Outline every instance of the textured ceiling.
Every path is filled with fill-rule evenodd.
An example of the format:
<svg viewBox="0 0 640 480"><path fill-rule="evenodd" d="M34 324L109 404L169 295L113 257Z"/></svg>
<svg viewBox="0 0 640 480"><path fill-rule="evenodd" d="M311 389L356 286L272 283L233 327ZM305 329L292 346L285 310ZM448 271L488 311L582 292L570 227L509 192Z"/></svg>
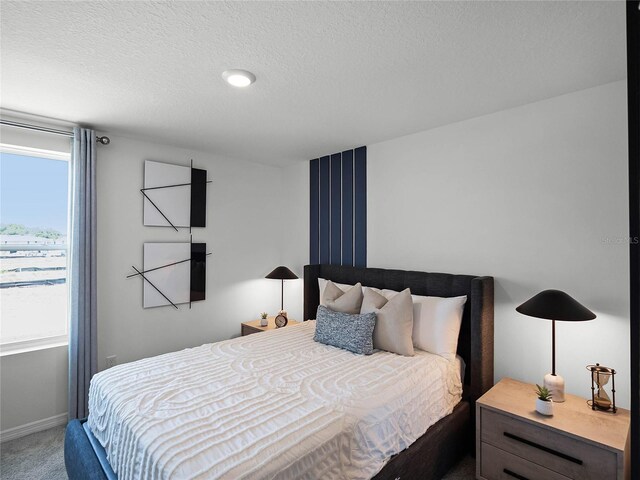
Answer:
<svg viewBox="0 0 640 480"><path fill-rule="evenodd" d="M0 2L1 107L88 124L105 131L264 163L283 164L395 137L625 78L625 2L152 2ZM257 82L246 90L233 89L222 81L221 72L230 68L248 69L257 76Z"/></svg>

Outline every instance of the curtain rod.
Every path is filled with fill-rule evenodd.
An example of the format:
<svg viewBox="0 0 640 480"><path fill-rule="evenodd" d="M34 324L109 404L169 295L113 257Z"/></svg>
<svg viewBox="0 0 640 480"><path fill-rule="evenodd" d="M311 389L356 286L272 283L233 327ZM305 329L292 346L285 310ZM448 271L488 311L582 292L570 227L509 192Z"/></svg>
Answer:
<svg viewBox="0 0 640 480"><path fill-rule="evenodd" d="M73 132L66 131L64 130L60 130L44 127L34 125L15 122L7 120L0 120L0 124L12 127L32 130L46 133L70 137L70 138L74 136ZM96 136L96 141L101 144L106 145L110 143L109 137L103 136Z"/></svg>

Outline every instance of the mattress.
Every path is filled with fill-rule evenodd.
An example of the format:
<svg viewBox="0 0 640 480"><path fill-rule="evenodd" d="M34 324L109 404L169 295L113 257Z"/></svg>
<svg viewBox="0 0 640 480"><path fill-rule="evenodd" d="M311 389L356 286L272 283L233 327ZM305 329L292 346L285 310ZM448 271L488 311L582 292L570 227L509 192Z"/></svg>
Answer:
<svg viewBox="0 0 640 480"><path fill-rule="evenodd" d="M405 449L441 418L449 414L461 399L460 363L420 351L412 358L379 351L367 357L312 341L316 322L309 321L298 325L201 346L113 367L94 376L90 384L88 425L105 450L108 460L120 480L133 479L366 479L376 474L393 455Z"/></svg>

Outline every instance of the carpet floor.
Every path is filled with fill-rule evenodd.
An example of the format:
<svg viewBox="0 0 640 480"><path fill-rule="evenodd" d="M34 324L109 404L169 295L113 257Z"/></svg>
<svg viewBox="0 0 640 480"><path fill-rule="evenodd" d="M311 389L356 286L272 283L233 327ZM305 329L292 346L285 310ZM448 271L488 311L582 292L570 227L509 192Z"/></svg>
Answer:
<svg viewBox="0 0 640 480"><path fill-rule="evenodd" d="M5 480L66 480L67 476L65 471L63 454L64 432L64 427L60 426L0 444L0 479ZM443 480L471 480L475 478L475 460L468 456L463 459L445 476Z"/></svg>
<svg viewBox="0 0 640 480"><path fill-rule="evenodd" d="M63 455L64 433L65 426L59 426L0 444L0 479L5 480L49 480L67 479Z"/></svg>

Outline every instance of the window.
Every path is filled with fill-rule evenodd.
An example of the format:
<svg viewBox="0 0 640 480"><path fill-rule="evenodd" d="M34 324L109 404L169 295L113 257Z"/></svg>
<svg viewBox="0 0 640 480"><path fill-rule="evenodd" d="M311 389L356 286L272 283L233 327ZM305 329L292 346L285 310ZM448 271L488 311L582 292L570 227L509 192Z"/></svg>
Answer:
<svg viewBox="0 0 640 480"><path fill-rule="evenodd" d="M68 327L67 247L69 153L13 146L0 144L0 354L7 354L66 344Z"/></svg>

